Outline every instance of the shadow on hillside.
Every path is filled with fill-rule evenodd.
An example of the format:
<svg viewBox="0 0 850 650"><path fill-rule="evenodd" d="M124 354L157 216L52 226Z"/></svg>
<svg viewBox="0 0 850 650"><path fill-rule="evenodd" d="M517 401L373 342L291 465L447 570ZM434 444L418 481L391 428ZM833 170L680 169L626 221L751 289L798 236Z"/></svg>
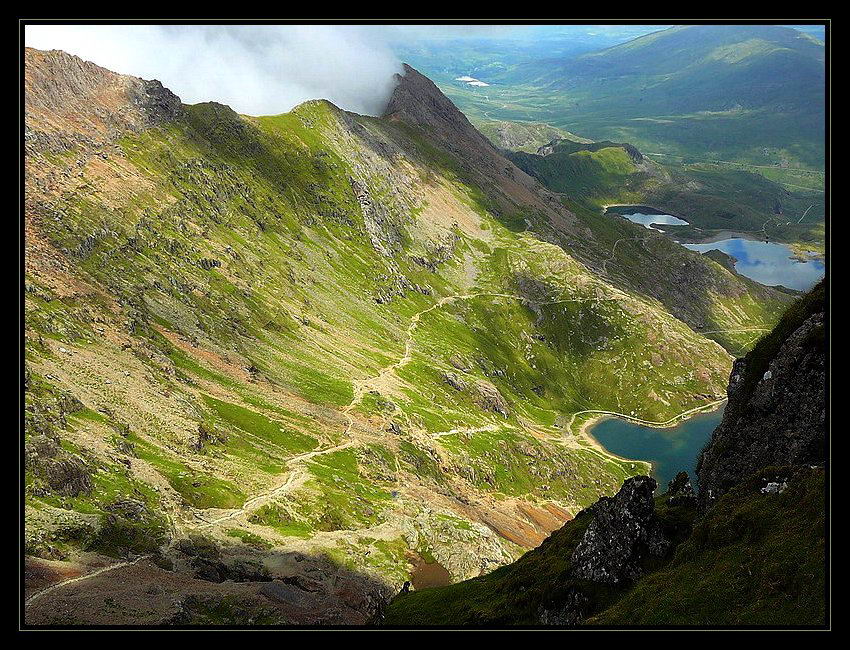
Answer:
<svg viewBox="0 0 850 650"><path fill-rule="evenodd" d="M344 567L328 555L255 548L239 542L218 545L205 538L179 539L159 556L146 556L137 562L56 588L26 607L24 624L31 627L70 626L122 626L171 627L215 626L346 626L367 624L399 589L363 572ZM92 569L66 562L50 562L27 556L25 578L31 595L57 579L64 580L73 575L91 573Z"/></svg>

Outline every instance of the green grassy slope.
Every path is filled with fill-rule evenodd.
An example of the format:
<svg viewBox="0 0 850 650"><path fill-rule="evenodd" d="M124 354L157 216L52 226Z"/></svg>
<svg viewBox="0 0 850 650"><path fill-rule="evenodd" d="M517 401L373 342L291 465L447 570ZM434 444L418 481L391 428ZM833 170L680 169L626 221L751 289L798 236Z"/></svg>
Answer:
<svg viewBox="0 0 850 650"><path fill-rule="evenodd" d="M485 576L453 585L398 595L386 609L383 622L387 626L539 625L541 607L564 597L575 586L590 597L589 610L596 613L585 621L585 625L619 626L650 625L822 625L824 621L824 482L822 470L797 469L783 493L763 493L760 489L782 469L772 468L761 471L718 502L705 516L696 520L693 508L666 505L666 495L656 498L656 511L668 533L681 541L670 556L659 565L645 567L647 574L630 587L607 587L588 585L569 577L570 558L592 517L583 513L551 536L545 543L516 562Z"/></svg>
<svg viewBox="0 0 850 650"><path fill-rule="evenodd" d="M353 115L316 100L282 115L253 118L213 103L186 106L178 119L135 132L90 152L80 148L28 157L28 168L60 181L27 188L44 199L30 206L26 287L26 409L28 553L64 559L84 549L122 555L133 549L153 550L172 537L200 530L222 543L305 549L397 585L410 576L405 551L429 548L457 580L512 560L548 533L525 511L575 513L646 467L608 454L565 426L578 410L607 409L660 421L711 401L724 387L731 360L727 352L668 312L656 297L601 276L574 258L570 247L544 242L523 226L537 216L519 200L508 215L464 171L464 165L423 133L386 120ZM771 295L705 291L705 311L723 328L771 322L780 303ZM621 234L582 212L582 218L610 251ZM631 257L611 263L619 275L658 274ZM744 286L719 266L708 274L725 289ZM668 251L623 242L664 265ZM663 285L673 291L679 279L669 273Z"/></svg>
<svg viewBox="0 0 850 650"><path fill-rule="evenodd" d="M679 238L703 238L715 231L729 230L747 233L793 244L800 250L823 251L825 205L822 193L797 189L788 189L758 174L725 166L702 163L674 166L664 166L649 160L627 146L609 142L583 143L560 139L546 155L518 152L507 154L512 161L552 190L565 194L595 209L603 210L607 205L626 204L648 205L684 218L691 225L668 227Z"/></svg>

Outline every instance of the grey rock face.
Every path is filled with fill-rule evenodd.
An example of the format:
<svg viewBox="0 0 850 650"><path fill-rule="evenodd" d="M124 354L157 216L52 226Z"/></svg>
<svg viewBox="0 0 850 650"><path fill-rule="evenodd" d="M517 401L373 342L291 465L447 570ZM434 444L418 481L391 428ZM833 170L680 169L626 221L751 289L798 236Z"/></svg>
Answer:
<svg viewBox="0 0 850 650"><path fill-rule="evenodd" d="M53 491L59 494L70 496L78 496L82 494L90 494L92 490L92 481L90 473L86 465L81 459L71 456L48 462L46 468L47 481Z"/></svg>
<svg viewBox="0 0 850 650"><path fill-rule="evenodd" d="M156 80L140 80L136 87L132 90L134 103L138 104L147 118L149 125L153 126L171 121L177 118L182 113L182 104L179 97Z"/></svg>
<svg viewBox="0 0 850 650"><path fill-rule="evenodd" d="M555 607L541 607L539 614L539 620L542 625L561 626L570 626L579 624L584 617L590 601L588 597L578 589L571 589L559 606Z"/></svg>
<svg viewBox="0 0 850 650"><path fill-rule="evenodd" d="M443 374L443 381L450 386L456 390L461 392L466 390L467 388L466 382L455 373L447 372Z"/></svg>
<svg viewBox="0 0 850 650"><path fill-rule="evenodd" d="M372 244L376 251L387 257L392 257L401 250L402 242L402 236L398 224L394 223L385 206L380 202L373 200L368 188L365 184L349 176L349 181L361 209L366 230Z"/></svg>
<svg viewBox="0 0 850 650"><path fill-rule="evenodd" d="M648 557L663 557L670 547L670 541L666 539L654 510L653 494L657 482L648 476L639 476L628 479L614 498L603 498L591 507L594 518L572 555L572 573L574 577L602 584L614 585L633 580L641 575L641 563Z"/></svg>
<svg viewBox="0 0 850 650"><path fill-rule="evenodd" d="M681 470L676 476L668 485L668 491L667 504L673 506L683 506L692 507L696 505L697 501L697 497L687 473Z"/></svg>
<svg viewBox="0 0 850 650"><path fill-rule="evenodd" d="M509 415L509 410L507 402L495 386L489 382L481 380L474 385L477 393L476 401L481 408L501 414L506 419Z"/></svg>
<svg viewBox="0 0 850 650"><path fill-rule="evenodd" d="M711 444L703 451L698 468L701 507L707 507L733 486L762 467L804 464L820 464L824 460L826 359L824 343L824 314L823 310L812 314L783 341L767 368L748 368L748 357L735 361L727 391L729 399L722 422L712 435Z"/></svg>

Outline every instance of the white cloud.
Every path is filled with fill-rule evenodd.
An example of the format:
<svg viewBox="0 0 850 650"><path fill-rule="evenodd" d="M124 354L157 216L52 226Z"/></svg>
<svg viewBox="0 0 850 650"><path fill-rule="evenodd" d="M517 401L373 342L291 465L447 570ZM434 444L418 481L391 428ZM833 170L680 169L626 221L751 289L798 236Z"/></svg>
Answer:
<svg viewBox="0 0 850 650"><path fill-rule="evenodd" d="M228 105L242 113L257 115L281 113L308 99L325 98L348 110L375 115L383 111L393 87L393 74L402 70L400 63L389 48L389 41L404 35L392 26L272 25L247 26L145 25L27 25L25 33L26 46L42 49L61 49L114 71L160 81L188 103L214 100Z"/></svg>

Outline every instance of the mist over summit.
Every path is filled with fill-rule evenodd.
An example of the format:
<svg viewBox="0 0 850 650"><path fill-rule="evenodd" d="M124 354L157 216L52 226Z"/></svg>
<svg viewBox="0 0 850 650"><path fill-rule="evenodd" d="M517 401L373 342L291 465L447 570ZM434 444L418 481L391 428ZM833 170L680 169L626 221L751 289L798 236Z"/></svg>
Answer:
<svg viewBox="0 0 850 650"><path fill-rule="evenodd" d="M26 45L43 49L60 49L122 73L161 81L189 104L212 100L225 104L242 114L259 115L280 114L305 101L318 98L327 99L344 109L363 114L379 115L385 107L394 86L393 74L402 71L401 65L383 38L373 31L355 26L259 25L250 26L80 25L40 25L27 27Z"/></svg>

